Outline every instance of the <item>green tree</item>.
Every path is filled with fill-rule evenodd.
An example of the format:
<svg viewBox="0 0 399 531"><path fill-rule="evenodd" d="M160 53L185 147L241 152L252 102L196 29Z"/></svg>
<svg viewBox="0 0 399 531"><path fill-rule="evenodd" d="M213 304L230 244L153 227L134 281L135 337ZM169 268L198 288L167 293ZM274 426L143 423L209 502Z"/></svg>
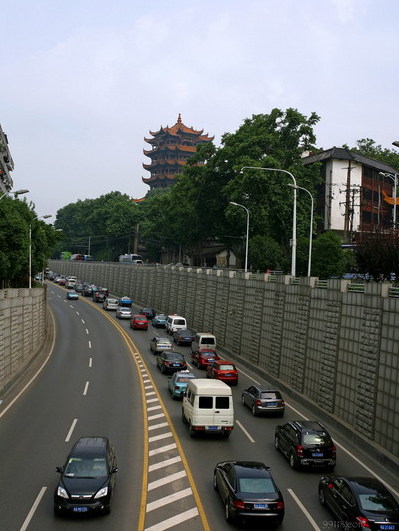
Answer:
<svg viewBox="0 0 399 531"><path fill-rule="evenodd" d="M394 168L399 169L399 151L392 149L384 148L373 140L369 138L365 138L356 141L356 147L350 148L346 145L342 146L371 159L379 161L391 166Z"/></svg>
<svg viewBox="0 0 399 531"><path fill-rule="evenodd" d="M313 243L312 264L311 275L324 279L332 277L341 277L345 271L346 259L341 240L337 234L331 231L327 231L316 238Z"/></svg>
<svg viewBox="0 0 399 531"><path fill-rule="evenodd" d="M368 273L376 280L383 278L389 278L391 273L395 273L397 279L399 279L399 237L395 231L388 231L376 230L372 232L362 233L357 234L356 245L354 249L357 262L357 267L359 272L364 274Z"/></svg>
<svg viewBox="0 0 399 531"><path fill-rule="evenodd" d="M264 272L268 269L273 270L286 270L288 266L287 260L283 254L281 247L274 239L269 236L256 235L249 240L249 263L252 270L259 270L260 272Z"/></svg>

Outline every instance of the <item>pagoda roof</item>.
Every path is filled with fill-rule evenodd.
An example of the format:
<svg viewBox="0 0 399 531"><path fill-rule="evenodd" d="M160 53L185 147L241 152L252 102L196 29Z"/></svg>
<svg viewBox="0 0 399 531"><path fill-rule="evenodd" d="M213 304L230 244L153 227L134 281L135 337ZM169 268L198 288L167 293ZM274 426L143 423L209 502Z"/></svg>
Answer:
<svg viewBox="0 0 399 531"><path fill-rule="evenodd" d="M176 166L174 165L184 166L186 162L187 161L182 161L172 160L174 161L167 160L163 160L161 161L153 161L149 164L145 164L145 163L142 164L145 169L149 170L159 166L166 166L164 165L171 166Z"/></svg>
<svg viewBox="0 0 399 531"><path fill-rule="evenodd" d="M196 136L200 139L204 141L211 141L215 138L207 135L209 134L203 135L203 130L197 131L192 127L188 127L183 123L181 118L181 114L179 112L178 118L176 124L171 127L168 126L164 127L162 125L158 131L150 131L150 134L154 137L161 135L163 133L169 134L173 136L177 136L178 137L180 133L190 134ZM145 138L145 141L151 143L153 139L149 139Z"/></svg>
<svg viewBox="0 0 399 531"><path fill-rule="evenodd" d="M195 153L196 151L196 147L194 146L176 145L173 145L169 146L158 146L155 148L151 150L147 150L143 149L143 153L148 156L149 156L154 153L161 151L179 151L184 152Z"/></svg>
<svg viewBox="0 0 399 531"><path fill-rule="evenodd" d="M142 177L142 181L147 184L156 181L171 181L175 180L175 175L152 175L152 176L148 178Z"/></svg>

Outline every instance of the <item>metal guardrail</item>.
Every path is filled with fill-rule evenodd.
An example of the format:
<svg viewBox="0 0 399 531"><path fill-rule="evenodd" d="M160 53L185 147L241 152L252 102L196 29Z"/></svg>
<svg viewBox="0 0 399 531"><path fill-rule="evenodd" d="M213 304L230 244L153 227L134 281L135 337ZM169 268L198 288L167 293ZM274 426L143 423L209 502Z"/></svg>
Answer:
<svg viewBox="0 0 399 531"><path fill-rule="evenodd" d="M399 298L399 287L390 287L388 291L388 294L389 298Z"/></svg>
<svg viewBox="0 0 399 531"><path fill-rule="evenodd" d="M363 293L365 292L365 284L363 283L350 283L349 285L348 283L347 290L348 292Z"/></svg>

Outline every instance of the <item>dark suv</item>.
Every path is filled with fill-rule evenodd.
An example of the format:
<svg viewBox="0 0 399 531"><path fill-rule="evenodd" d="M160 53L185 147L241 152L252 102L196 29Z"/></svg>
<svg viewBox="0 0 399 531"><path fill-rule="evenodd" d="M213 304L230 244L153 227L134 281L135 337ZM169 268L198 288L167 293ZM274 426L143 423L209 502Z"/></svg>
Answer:
<svg viewBox="0 0 399 531"><path fill-rule="evenodd" d="M86 513L96 511L107 515L111 510L111 505L117 470L117 464L114 450L112 445L106 437L90 437L82 437L76 442L67 458L63 467L55 468L61 475L54 493L54 511L57 516L65 513Z"/></svg>
<svg viewBox="0 0 399 531"><path fill-rule="evenodd" d="M317 421L291 421L287 423L276 427L275 436L275 446L276 450L281 451L288 460L292 469L302 467L321 466L326 468L327 470L332 471L336 464L336 448L330 435L321 423Z"/></svg>

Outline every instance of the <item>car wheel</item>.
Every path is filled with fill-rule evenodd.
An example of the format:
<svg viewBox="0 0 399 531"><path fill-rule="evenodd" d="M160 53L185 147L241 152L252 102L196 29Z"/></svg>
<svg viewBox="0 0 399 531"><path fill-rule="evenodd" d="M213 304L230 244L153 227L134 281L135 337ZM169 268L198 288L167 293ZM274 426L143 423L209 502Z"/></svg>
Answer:
<svg viewBox="0 0 399 531"><path fill-rule="evenodd" d="M57 516L62 516L63 513L62 510L57 507L54 506L54 515Z"/></svg>
<svg viewBox="0 0 399 531"><path fill-rule="evenodd" d="M185 424L187 424L187 420L184 414L184 410L182 407L182 422Z"/></svg>
<svg viewBox="0 0 399 531"><path fill-rule="evenodd" d="M321 505L325 506L326 504L324 489L321 486L319 489L319 501Z"/></svg>
<svg viewBox="0 0 399 531"><path fill-rule="evenodd" d="M190 423L189 429L190 437L192 437L192 438L196 436L196 431L192 426Z"/></svg>
<svg viewBox="0 0 399 531"><path fill-rule="evenodd" d="M295 470L296 469L298 465L297 464L296 458L294 453L291 449L291 451L289 455L289 462L291 469Z"/></svg>
<svg viewBox="0 0 399 531"><path fill-rule="evenodd" d="M227 431L227 430L223 432L223 436L226 440L227 439L230 437L231 433L231 431Z"/></svg>
<svg viewBox="0 0 399 531"><path fill-rule="evenodd" d="M164 374L165 373L165 369L164 365L162 365L160 371L161 369L161 373Z"/></svg>
<svg viewBox="0 0 399 531"><path fill-rule="evenodd" d="M252 415L255 416L257 416L257 411L255 405L252 405L251 412L252 410Z"/></svg>
<svg viewBox="0 0 399 531"><path fill-rule="evenodd" d="M226 499L225 502L225 520L230 523L233 521L232 517L231 517L229 505L228 499Z"/></svg>
<svg viewBox="0 0 399 531"><path fill-rule="evenodd" d="M279 439L277 435L276 435L274 439L274 446L277 451L279 451L280 450Z"/></svg>
<svg viewBox="0 0 399 531"><path fill-rule="evenodd" d="M105 515L109 515L111 512L111 505L109 505L105 507L103 513Z"/></svg>
<svg viewBox="0 0 399 531"><path fill-rule="evenodd" d="M216 475L214 472L213 479L213 487L215 491L218 491L217 481L216 479Z"/></svg>
<svg viewBox="0 0 399 531"><path fill-rule="evenodd" d="M335 465L329 465L331 466L327 466L326 469L327 472L333 472L335 468Z"/></svg>

